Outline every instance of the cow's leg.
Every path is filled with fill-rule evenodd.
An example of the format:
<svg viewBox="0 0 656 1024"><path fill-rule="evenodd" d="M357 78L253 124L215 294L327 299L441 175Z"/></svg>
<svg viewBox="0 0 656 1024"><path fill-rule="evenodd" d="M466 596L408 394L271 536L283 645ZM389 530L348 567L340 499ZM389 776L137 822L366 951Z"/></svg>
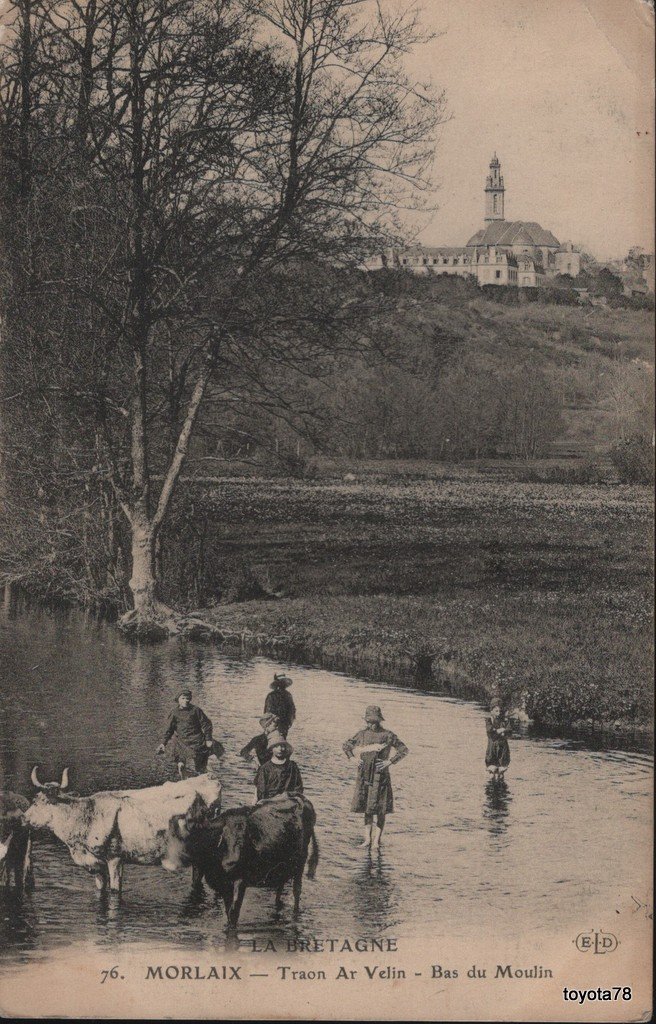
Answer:
<svg viewBox="0 0 656 1024"><path fill-rule="evenodd" d="M23 869L22 878L24 887L28 891L33 891L35 887L33 867L31 855L32 842L31 837L28 837L26 848L25 857L23 863Z"/></svg>
<svg viewBox="0 0 656 1024"><path fill-rule="evenodd" d="M237 926L246 888L246 883L240 879L234 883L232 904L228 916L228 927L230 931L236 931Z"/></svg>
<svg viewBox="0 0 656 1024"><path fill-rule="evenodd" d="M123 865L120 858L108 858L107 865L109 880L109 887L111 892L121 892L122 882Z"/></svg>
<svg viewBox="0 0 656 1024"><path fill-rule="evenodd" d="M7 878L9 883L10 874L13 877L13 883L14 889L18 892L22 892L23 887L22 866L20 857L18 855L14 860L13 858L7 873Z"/></svg>
<svg viewBox="0 0 656 1024"><path fill-rule="evenodd" d="M104 891L106 887L107 878L104 870L102 867L97 870L93 872L94 879L96 887L99 891Z"/></svg>
<svg viewBox="0 0 656 1024"><path fill-rule="evenodd" d="M303 870L304 864L300 871L293 877L293 893L294 901L293 912L294 916L298 916L300 909L300 903L302 888Z"/></svg>
<svg viewBox="0 0 656 1024"><path fill-rule="evenodd" d="M195 893L199 893L203 892L203 872L201 868L196 865L192 865L192 891Z"/></svg>
<svg viewBox="0 0 656 1024"><path fill-rule="evenodd" d="M233 890L232 886L230 886L222 893L225 911L228 924L230 923L231 913L233 901Z"/></svg>
<svg viewBox="0 0 656 1024"><path fill-rule="evenodd" d="M281 908L283 904L282 895L285 883L283 883L277 888L276 892L275 905L277 909Z"/></svg>
<svg viewBox="0 0 656 1024"><path fill-rule="evenodd" d="M30 861L30 843L29 838L25 840L21 839L16 851L16 857L13 864L14 886L18 892L22 893L25 887L25 883Z"/></svg>

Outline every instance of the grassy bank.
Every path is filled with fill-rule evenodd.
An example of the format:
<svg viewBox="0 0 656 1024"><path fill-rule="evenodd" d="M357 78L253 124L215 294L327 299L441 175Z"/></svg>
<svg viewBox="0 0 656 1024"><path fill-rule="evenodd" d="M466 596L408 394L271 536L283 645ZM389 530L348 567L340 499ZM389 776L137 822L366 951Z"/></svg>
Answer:
<svg viewBox="0 0 656 1024"><path fill-rule="evenodd" d="M222 566L241 560L283 595L279 599L224 602L204 610L205 615L226 629L260 634L285 656L385 677L412 676L413 662L407 653L437 652L433 671L454 693L482 698L500 692L511 704L521 701L537 723L566 725L578 721L647 725L652 715L650 495L644 488L521 484L479 480L282 485L254 481L225 483L203 500L208 567L220 581Z"/></svg>

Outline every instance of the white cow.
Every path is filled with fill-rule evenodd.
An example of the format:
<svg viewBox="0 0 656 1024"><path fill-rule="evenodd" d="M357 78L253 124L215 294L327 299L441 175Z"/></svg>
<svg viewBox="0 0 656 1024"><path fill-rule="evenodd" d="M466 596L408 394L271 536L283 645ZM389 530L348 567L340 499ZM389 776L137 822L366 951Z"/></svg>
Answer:
<svg viewBox="0 0 656 1024"><path fill-rule="evenodd" d="M103 890L108 883L111 891L121 891L123 864L159 865L166 850L169 821L174 815L185 815L198 795L211 805L213 814L219 814L221 799L221 783L213 773L142 789L100 792L87 797L72 796L65 792L68 787L68 769L64 769L61 782L39 783L36 765L32 772L32 782L39 791L23 818L30 826L49 829L67 846L74 863L94 874L97 887Z"/></svg>

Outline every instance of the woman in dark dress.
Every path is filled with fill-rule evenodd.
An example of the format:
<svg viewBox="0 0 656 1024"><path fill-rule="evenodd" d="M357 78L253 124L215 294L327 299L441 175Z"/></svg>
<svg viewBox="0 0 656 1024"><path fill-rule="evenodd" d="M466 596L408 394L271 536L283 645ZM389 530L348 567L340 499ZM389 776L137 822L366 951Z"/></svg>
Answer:
<svg viewBox="0 0 656 1024"><path fill-rule="evenodd" d="M277 729L286 738L296 716L296 710L293 699L287 689L292 685L293 681L290 677L280 674L275 674L264 704L264 714L272 714L276 716L278 723Z"/></svg>
<svg viewBox="0 0 656 1024"><path fill-rule="evenodd" d="M293 749L280 732L274 732L269 735L268 746L271 757L261 764L255 776L256 796L257 802L286 794L291 796L303 794L303 784L300 771L295 761L291 760Z"/></svg>
<svg viewBox="0 0 656 1024"><path fill-rule="evenodd" d="M510 730L506 719L503 714L499 703L494 703L491 708L490 715L485 718L488 741L485 759L486 766L493 779L502 779L510 762L510 753L507 735Z"/></svg>
<svg viewBox="0 0 656 1024"><path fill-rule="evenodd" d="M362 846L379 846L387 814L394 812L393 795L389 767L409 754L408 747L392 732L382 727L383 716L379 706L368 706L365 713L365 727L343 745L343 749L349 758L359 753L357 780L351 810L357 813L364 813L364 840Z"/></svg>
<svg viewBox="0 0 656 1024"><path fill-rule="evenodd" d="M271 733L278 730L278 721L276 716L271 713L260 718L259 722L262 728L262 732L251 739L240 751L240 756L246 760L250 761L255 753L259 766L271 758L271 752L268 746L269 737Z"/></svg>

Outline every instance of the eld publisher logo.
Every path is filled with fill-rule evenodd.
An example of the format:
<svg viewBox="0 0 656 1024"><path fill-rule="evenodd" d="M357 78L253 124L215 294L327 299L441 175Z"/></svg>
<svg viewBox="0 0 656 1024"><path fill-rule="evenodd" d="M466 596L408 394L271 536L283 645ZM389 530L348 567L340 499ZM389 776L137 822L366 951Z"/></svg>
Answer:
<svg viewBox="0 0 656 1024"><path fill-rule="evenodd" d="M615 935L601 930L592 929L588 931L580 933L574 941L578 950L585 953L591 951L595 954L604 954L612 952L616 949L619 943Z"/></svg>

